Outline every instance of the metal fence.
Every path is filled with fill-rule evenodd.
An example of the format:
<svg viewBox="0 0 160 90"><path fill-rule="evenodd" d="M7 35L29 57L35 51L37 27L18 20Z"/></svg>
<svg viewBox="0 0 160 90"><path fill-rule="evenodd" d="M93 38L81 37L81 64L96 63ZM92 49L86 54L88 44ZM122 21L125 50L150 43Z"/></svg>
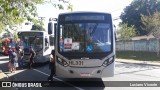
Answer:
<svg viewBox="0 0 160 90"><path fill-rule="evenodd" d="M116 50L119 51L145 51L152 52L156 52L160 51L160 41L156 39L150 39L148 40L137 40L123 41L117 41L116 44Z"/></svg>

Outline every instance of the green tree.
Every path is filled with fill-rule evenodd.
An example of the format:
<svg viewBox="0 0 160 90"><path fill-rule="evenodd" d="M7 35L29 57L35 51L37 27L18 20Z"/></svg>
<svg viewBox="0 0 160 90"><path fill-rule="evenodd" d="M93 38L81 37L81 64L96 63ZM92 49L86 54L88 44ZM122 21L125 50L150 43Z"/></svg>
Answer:
<svg viewBox="0 0 160 90"><path fill-rule="evenodd" d="M160 14L157 10L156 13L155 11L153 15L151 15L149 14L148 16L142 15L141 20L143 24L143 29L153 34L154 37L159 38L160 38Z"/></svg>
<svg viewBox="0 0 160 90"><path fill-rule="evenodd" d="M45 30L42 25L38 24L34 24L34 26L33 24L31 30L36 30L41 31L45 31Z"/></svg>
<svg viewBox="0 0 160 90"><path fill-rule="evenodd" d="M135 27L133 25L129 27L128 28L128 24L121 24L120 27L120 31L119 29L117 33L120 35L120 40L125 40L123 41L128 40L132 40L130 39L136 35Z"/></svg>
<svg viewBox="0 0 160 90"><path fill-rule="evenodd" d="M57 8L58 7L60 9L64 9L64 6L63 5L59 3L55 3L56 0L48 0L48 3L51 3L53 6ZM73 5L67 0L59 0L59 2L63 2L65 5L66 7L67 5L67 9L71 11L73 10Z"/></svg>
<svg viewBox="0 0 160 90"><path fill-rule="evenodd" d="M142 15L141 19L143 24L143 29L153 34L153 36L157 38L157 39L160 44L160 14L157 10L156 13L155 11L153 15L148 14L150 15L146 16ZM157 48L157 56L159 56L160 52Z"/></svg>
<svg viewBox="0 0 160 90"><path fill-rule="evenodd" d="M15 41L17 42L18 40L18 36L16 32L14 32L13 35Z"/></svg>
<svg viewBox="0 0 160 90"><path fill-rule="evenodd" d="M33 21L34 17L36 17L38 15L36 11L37 9L36 10L36 5L39 4L43 3L43 0L0 0L0 25L4 28L0 28L1 30L1 31L5 29L8 24L9 28L12 28L14 26L22 23L26 20L33 22L34 20Z"/></svg>
<svg viewBox="0 0 160 90"><path fill-rule="evenodd" d="M149 32L147 31L142 29L141 26L143 25L141 21L141 14L145 15L149 15L148 14L149 11L151 15L157 10L160 11L160 1L158 0L134 0L130 5L125 8L123 13L122 13L120 17L122 21L122 23L128 23L128 26L130 26L134 25L136 29L137 33L137 35L145 35Z"/></svg>
<svg viewBox="0 0 160 90"><path fill-rule="evenodd" d="M64 1L66 0L0 0L0 25L1 29L0 27L0 32L5 30L6 26L10 26L9 27L11 30L13 26L19 25L21 24L26 20L35 24L38 22L38 23L40 22L36 19L34 18L38 16L36 5L39 4L52 3L56 8L59 7L57 8L61 9L65 8L59 3L57 2L62 2L70 4L71 3ZM70 7L69 9L71 9ZM68 6L69 8L69 5Z"/></svg>

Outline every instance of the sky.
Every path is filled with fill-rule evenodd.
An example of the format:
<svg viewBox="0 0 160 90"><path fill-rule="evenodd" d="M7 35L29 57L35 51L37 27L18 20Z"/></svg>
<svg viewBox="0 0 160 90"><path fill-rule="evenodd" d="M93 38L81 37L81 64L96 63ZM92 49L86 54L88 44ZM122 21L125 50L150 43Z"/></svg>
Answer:
<svg viewBox="0 0 160 90"><path fill-rule="evenodd" d="M112 18L118 18L125 7L129 5L133 0L65 0L68 1L73 5L73 11L92 11L107 12L112 14ZM47 27L49 20L50 17L55 18L57 17L59 13L66 12L70 12L69 10L65 9L63 10L56 9L51 3L46 3L48 4L38 5L37 6L37 10L40 18L41 17L45 17L44 23L45 23L44 27L47 31ZM121 20L117 20L113 22L113 23L117 26L120 21ZM30 26L23 25L23 28L27 29L32 27ZM67 6L68 5L61 3L63 2L59 2L66 8Z"/></svg>

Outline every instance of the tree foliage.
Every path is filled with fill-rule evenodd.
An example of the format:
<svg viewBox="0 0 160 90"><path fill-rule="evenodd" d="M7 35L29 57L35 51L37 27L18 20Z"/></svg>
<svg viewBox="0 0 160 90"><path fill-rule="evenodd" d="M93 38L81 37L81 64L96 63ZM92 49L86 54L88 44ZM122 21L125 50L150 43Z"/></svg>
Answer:
<svg viewBox="0 0 160 90"><path fill-rule="evenodd" d="M58 7L59 9L64 9L64 6L60 2L63 2L67 7L68 10L72 11L73 9L73 5L68 0L49 0L45 2L51 3L56 8ZM55 1L59 1L59 3ZM56 3L55 2L56 2Z"/></svg>
<svg viewBox="0 0 160 90"><path fill-rule="evenodd" d="M35 22L34 17L38 16L37 11L37 9L35 5L43 3L43 0L0 0L0 25L4 28L0 28L2 32L8 24L9 28L11 28L16 25L18 25L22 23L26 20L31 21L29 22L34 22L34 20Z"/></svg>
<svg viewBox="0 0 160 90"><path fill-rule="evenodd" d="M155 11L153 15L148 14L150 15L146 16L142 15L141 19L143 24L143 29L147 31L152 33L154 37L159 38L160 38L160 14L157 10L156 13Z"/></svg>
<svg viewBox="0 0 160 90"><path fill-rule="evenodd" d="M128 28L128 24L121 24L120 27L120 31L119 29L117 33L120 35L120 40L132 40L130 39L136 35L135 27L133 25L129 27Z"/></svg>
<svg viewBox="0 0 160 90"><path fill-rule="evenodd" d="M122 23L128 23L128 26L130 26L134 25L136 29L137 33L138 31L137 36L138 34L140 35L144 35L148 33L148 31L144 30L141 28L143 25L143 23L141 21L141 17L142 13L144 15L148 15L148 12L150 12L151 16L156 10L159 11L160 11L160 0L134 0L130 5L125 8L123 13L122 13L120 17L122 21Z"/></svg>
<svg viewBox="0 0 160 90"><path fill-rule="evenodd" d="M44 31L45 31L45 30L42 25L38 24L34 24L34 26L33 24L31 30Z"/></svg>
<svg viewBox="0 0 160 90"><path fill-rule="evenodd" d="M65 0L0 0L0 25L1 29L0 27L0 32L4 30L5 30L6 26L10 26L9 27L11 30L14 26L22 24L26 20L35 24L38 23L39 23L41 22L34 18L38 16L36 5L39 4L52 3L54 6L60 8L58 9L62 9L64 8L63 5L62 5L57 2L62 2L67 3L69 4L68 6L70 10L73 7L69 7L70 5L71 4L69 2L65 2Z"/></svg>

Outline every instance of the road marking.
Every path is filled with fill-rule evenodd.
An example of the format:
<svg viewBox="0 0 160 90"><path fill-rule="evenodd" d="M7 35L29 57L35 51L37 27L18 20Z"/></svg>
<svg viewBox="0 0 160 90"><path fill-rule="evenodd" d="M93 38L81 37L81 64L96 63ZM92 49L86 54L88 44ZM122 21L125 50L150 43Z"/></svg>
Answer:
<svg viewBox="0 0 160 90"><path fill-rule="evenodd" d="M85 90L79 87L75 86L72 84L65 82L62 80L58 78L54 77L53 78L55 79L69 85L79 90ZM35 69L33 69L33 70L43 74L47 76L51 76L50 75L43 72L39 70Z"/></svg>

